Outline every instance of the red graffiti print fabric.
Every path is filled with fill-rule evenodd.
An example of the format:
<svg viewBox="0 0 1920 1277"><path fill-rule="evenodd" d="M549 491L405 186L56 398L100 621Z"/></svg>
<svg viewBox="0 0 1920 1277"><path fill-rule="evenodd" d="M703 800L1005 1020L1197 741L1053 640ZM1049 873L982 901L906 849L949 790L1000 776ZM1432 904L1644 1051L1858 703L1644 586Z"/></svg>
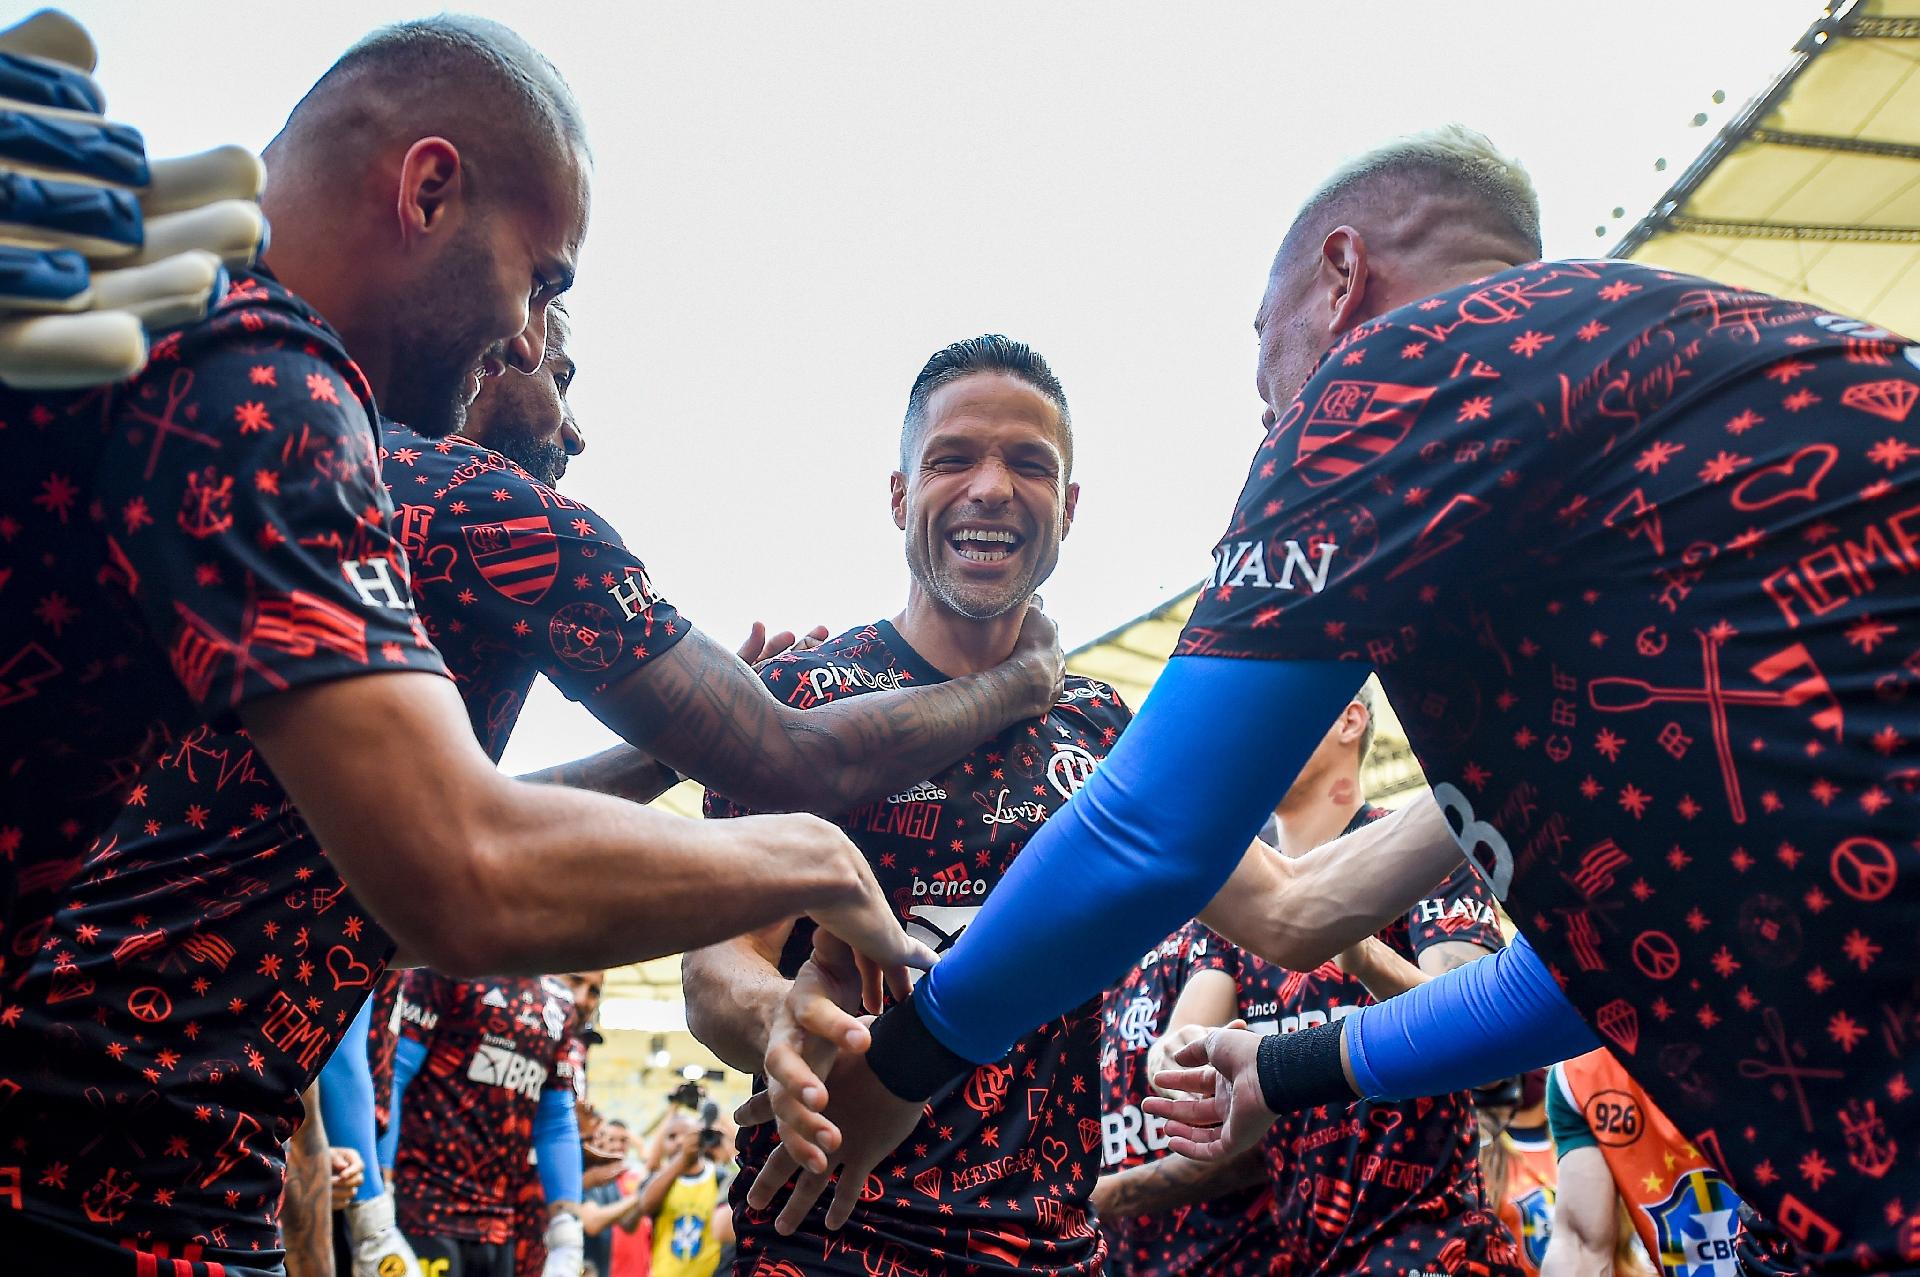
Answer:
<svg viewBox="0 0 1920 1277"><path fill-rule="evenodd" d="M445 669L414 615L406 556L389 536L366 385L325 324L264 275L240 279L210 319L158 343L148 373L123 387L64 399L0 395L12 453L0 491L53 484L72 499L37 504L0 497L0 542L10 546L0 596L59 597L57 607L0 607L8 634L50 657L47 678L0 708L7 759L2 827L28 831L11 847L31 889L17 901L0 1008L0 1109L7 1134L0 1179L25 1215L147 1253L270 1260L277 1252L282 1146L303 1115L298 1099L376 973L387 942L317 857L310 863L273 854L291 831L282 795L244 734L217 734L200 720L289 687L380 671ZM173 785L221 797L227 811L156 796Z"/></svg>
<svg viewBox="0 0 1920 1277"><path fill-rule="evenodd" d="M127 806L61 900L11 1022L0 1016L0 1072L37 1092L22 1158L31 1209L147 1240L208 1233L219 1246L245 1252L278 1250L277 1207L284 1170L280 1146L304 1113L298 1097L379 980L394 944L348 890L243 734L197 726L167 748L126 794ZM560 497L499 456L459 437L433 442L388 422L380 451L388 487L414 497L395 524L411 552L424 632L437 633L479 741L497 760L536 673L545 673L572 696L591 696L610 676L670 648L686 625L647 585L644 570L594 512ZM391 1091L391 1001L369 1029L380 1111ZM577 616L620 609L623 598L636 608L583 643ZM532 567L494 555L505 523L517 525ZM103 1181L117 1193L112 1207L89 1206L84 1194ZM607 663L566 659L618 642ZM542 534L528 522L552 515L551 532Z"/></svg>
<svg viewBox="0 0 1920 1277"><path fill-rule="evenodd" d="M1205 954L1219 939L1198 923L1191 923L1146 954L1106 996L1102 1013L1101 1072L1103 1088L1103 1175L1156 1161L1168 1154L1163 1120L1144 1114L1141 1104L1150 1091L1146 1057L1154 1041L1162 1035L1185 982L1193 952ZM1110 1246L1106 1272L1114 1277L1180 1277L1184 1274L1218 1274L1227 1277L1266 1272L1268 1258L1279 1245L1267 1187L1256 1186L1165 1212L1100 1220Z"/></svg>
<svg viewBox="0 0 1920 1277"><path fill-rule="evenodd" d="M541 1094L563 1059L575 1006L565 983L553 977L457 981L423 968L408 972L401 991L401 1033L427 1047L428 1057L406 1091L400 1107L401 1133L394 1169L398 1223L409 1236L444 1238L502 1245L512 1242L515 1212L531 1149L533 1123Z"/></svg>
<svg viewBox="0 0 1920 1277"><path fill-rule="evenodd" d="M1097 999L1023 1037L1004 1060L981 1067L932 1097L921 1125L869 1181L861 1206L843 1230L828 1232L820 1204L792 1239L775 1233L772 1213L752 1212L745 1191L778 1141L770 1127L748 1128L740 1136L741 1171L731 1192L742 1266L777 1272L787 1262L806 1272L936 1274L952 1271L1088 1274L1098 1269L1105 1248L1090 1218L1087 1202L1101 1163L1100 1003ZM953 945L1038 826L1084 784L1131 717L1111 687L1069 675L1064 694L1044 719L1012 726L947 769L910 789L859 807L836 821L862 851L909 932L942 953ZM764 665L760 676L775 695L800 709L873 691L938 683L944 679L884 620ZM811 948L812 924L802 918L785 949L780 969L791 976ZM710 792L709 816L744 815L744 809Z"/></svg>
<svg viewBox="0 0 1920 1277"><path fill-rule="evenodd" d="M386 500L378 485L370 391L333 331L300 300L260 273L240 277L208 319L155 342L148 370L132 382L82 393L27 394L0 387L0 431L9 459L0 483L0 972L13 977L44 940L44 923L92 843L124 805L135 778L165 738L263 696L321 680L392 669L439 670L440 662L413 618L405 557L386 532Z"/></svg>
<svg viewBox="0 0 1920 1277"><path fill-rule="evenodd" d="M1608 1046L1730 1183L1828 1272L1920 1266L1920 1195L1911 1190L1920 1143L1920 968L1911 960L1920 913L1920 413L1920 351L1894 335L1816 308L1620 262L1556 262L1517 267L1396 311L1354 332L1330 354L1264 440L1179 652L1266 658L1351 659L1377 668L1460 842Z"/></svg>
<svg viewBox="0 0 1920 1277"><path fill-rule="evenodd" d="M390 1120L395 1058L399 1031L399 995L405 976L405 971L387 969L377 982L373 995L367 1038L370 1077L373 1085L373 1109L377 1135L385 1135Z"/></svg>
<svg viewBox="0 0 1920 1277"><path fill-rule="evenodd" d="M1345 1274L1477 1273L1519 1277L1518 1255L1486 1196L1479 1168L1477 1124L1470 1095L1457 1093L1399 1103L1364 1103L1280 1115L1263 1143L1277 1224L1273 1272L1291 1277ZM1187 971L1220 970L1236 981L1239 1014L1256 1032L1292 1032L1337 1020L1374 1000L1363 985L1330 960L1312 972L1288 972L1208 932L1210 944L1195 947ZM1376 937L1411 963L1433 945L1455 940L1495 951L1504 945L1489 891L1464 863L1430 895ZM1348 831L1387 813L1368 806L1356 816Z"/></svg>

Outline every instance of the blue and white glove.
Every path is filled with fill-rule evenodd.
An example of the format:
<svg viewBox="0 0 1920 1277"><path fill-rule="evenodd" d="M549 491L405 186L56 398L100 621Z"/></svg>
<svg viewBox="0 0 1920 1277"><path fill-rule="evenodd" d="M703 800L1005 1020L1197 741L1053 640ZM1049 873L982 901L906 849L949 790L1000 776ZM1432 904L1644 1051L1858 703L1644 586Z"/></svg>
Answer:
<svg viewBox="0 0 1920 1277"><path fill-rule="evenodd" d="M65 14L43 10L0 32L0 382L22 390L73 389L125 379L145 366L147 334L201 318L226 287L225 269L249 266L265 244L266 228L258 203L265 169L245 148L229 146L174 160L149 163L139 131L104 119L105 96L91 76L97 53L87 31Z"/></svg>

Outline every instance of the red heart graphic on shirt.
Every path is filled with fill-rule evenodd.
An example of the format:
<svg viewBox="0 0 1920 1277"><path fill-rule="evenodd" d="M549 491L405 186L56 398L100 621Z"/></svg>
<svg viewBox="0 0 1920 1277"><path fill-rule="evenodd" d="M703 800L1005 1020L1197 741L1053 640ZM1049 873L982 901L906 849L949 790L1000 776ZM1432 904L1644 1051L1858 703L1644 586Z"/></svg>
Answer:
<svg viewBox="0 0 1920 1277"><path fill-rule="evenodd" d="M1080 1119L1078 1123L1079 1136L1085 1153L1090 1153L1102 1143L1101 1123L1095 1119Z"/></svg>
<svg viewBox="0 0 1920 1277"><path fill-rule="evenodd" d="M1070 1149L1065 1142L1049 1136L1042 1139L1040 1150L1042 1158L1057 1171L1070 1155Z"/></svg>
<svg viewBox="0 0 1920 1277"><path fill-rule="evenodd" d="M355 959L351 950L344 945L337 944L328 950L325 962L326 967L333 980L335 991L345 988L369 986L372 982L374 973L372 966Z"/></svg>
<svg viewBox="0 0 1920 1277"><path fill-rule="evenodd" d="M1734 509L1746 512L1762 510L1789 500L1813 501L1817 496L1819 486L1837 461L1839 450L1834 444L1819 443L1804 447L1783 462L1759 468L1750 473L1734 488L1730 500Z"/></svg>
<svg viewBox="0 0 1920 1277"><path fill-rule="evenodd" d="M1399 1110L1391 1108L1376 1108L1369 1114L1369 1121L1378 1129L1383 1132L1390 1132L1399 1126L1403 1119L1403 1114Z"/></svg>

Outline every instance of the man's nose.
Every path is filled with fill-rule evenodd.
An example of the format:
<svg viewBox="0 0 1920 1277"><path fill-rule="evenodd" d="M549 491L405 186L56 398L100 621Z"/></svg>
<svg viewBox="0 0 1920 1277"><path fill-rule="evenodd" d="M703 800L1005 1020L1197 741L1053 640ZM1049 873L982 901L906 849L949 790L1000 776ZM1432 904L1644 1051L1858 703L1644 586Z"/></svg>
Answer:
<svg viewBox="0 0 1920 1277"><path fill-rule="evenodd" d="M522 331L506 348L506 358L510 367L519 372L529 374L537 372L545 361L546 338L545 307L530 314L528 323Z"/></svg>
<svg viewBox="0 0 1920 1277"><path fill-rule="evenodd" d="M584 433L581 429L570 408L563 419L560 435L560 442L567 455L571 457L580 455L584 451L585 445Z"/></svg>
<svg viewBox="0 0 1920 1277"><path fill-rule="evenodd" d="M987 459L974 468L968 486L968 497L979 504L1003 505L1013 500L1013 478L1007 466L997 459Z"/></svg>

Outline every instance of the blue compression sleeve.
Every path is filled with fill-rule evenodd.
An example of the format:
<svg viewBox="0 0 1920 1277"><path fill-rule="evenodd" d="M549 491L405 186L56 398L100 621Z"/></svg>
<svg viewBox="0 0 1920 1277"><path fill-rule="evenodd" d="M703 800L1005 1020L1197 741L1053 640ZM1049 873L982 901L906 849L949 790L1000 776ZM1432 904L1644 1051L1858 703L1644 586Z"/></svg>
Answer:
<svg viewBox="0 0 1920 1277"><path fill-rule="evenodd" d="M1446 1094L1586 1053L1601 1043L1567 1000L1552 975L1524 937L1517 937L1512 945L1345 1018L1345 1035L1353 1074L1362 1094L1370 1098L1400 1099Z"/></svg>
<svg viewBox="0 0 1920 1277"><path fill-rule="evenodd" d="M364 1002L335 1051L320 1073L319 1082L322 1113L330 1144L355 1148L365 1162L365 1176L355 1195L355 1200L370 1200L385 1192L378 1157L373 1085L367 1045L372 1006L371 1000Z"/></svg>
<svg viewBox="0 0 1920 1277"><path fill-rule="evenodd" d="M428 1054L426 1045L402 1034L397 1041L394 1064L394 1074L387 1131L379 1140L379 1150L382 1166L393 1166L402 1124L401 1116L405 1090L424 1064Z"/></svg>
<svg viewBox="0 0 1920 1277"><path fill-rule="evenodd" d="M551 1085L542 1090L533 1125L532 1137L539 1175L547 1203L580 1203L583 1198L583 1155L575 1111L575 1095L567 1085Z"/></svg>
<svg viewBox="0 0 1920 1277"><path fill-rule="evenodd" d="M1000 1059L1016 1038L1108 987L1130 961L1196 915L1228 879L1279 799L1370 671L1354 662L1291 662L1183 656L1170 661L1134 721L1080 792L1037 831L956 945L917 987L913 1007L934 1037L953 1053L977 1063Z"/></svg>

